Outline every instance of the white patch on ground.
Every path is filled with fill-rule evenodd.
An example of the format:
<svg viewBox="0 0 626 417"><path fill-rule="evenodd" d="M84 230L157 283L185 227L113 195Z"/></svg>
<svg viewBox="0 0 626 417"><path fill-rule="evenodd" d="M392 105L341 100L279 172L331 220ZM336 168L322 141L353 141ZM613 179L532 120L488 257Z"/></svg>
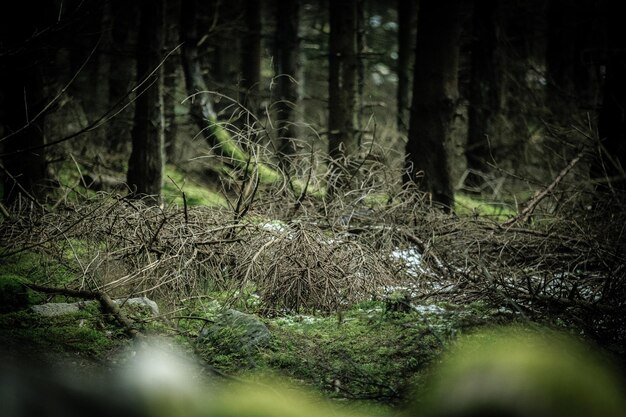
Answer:
<svg viewBox="0 0 626 417"><path fill-rule="evenodd" d="M276 319L276 323L280 325L291 326L305 324L313 324L321 319L313 316L299 314L297 315L290 315L282 317Z"/></svg>
<svg viewBox="0 0 626 417"><path fill-rule="evenodd" d="M414 310L420 313L425 314L430 314L441 315L445 313L446 311L445 309L437 305L433 304L427 304L425 305L415 305L413 306Z"/></svg>
<svg viewBox="0 0 626 417"><path fill-rule="evenodd" d="M422 265L422 255L416 248L412 247L405 249L397 249L391 252L391 256L394 258L404 262L406 266L406 273L413 277L417 277L421 274L425 273L426 271Z"/></svg>
<svg viewBox="0 0 626 417"><path fill-rule="evenodd" d="M288 231L288 226L283 222L277 220L273 220L268 222L259 224L259 228L269 232L280 233L284 233Z"/></svg>

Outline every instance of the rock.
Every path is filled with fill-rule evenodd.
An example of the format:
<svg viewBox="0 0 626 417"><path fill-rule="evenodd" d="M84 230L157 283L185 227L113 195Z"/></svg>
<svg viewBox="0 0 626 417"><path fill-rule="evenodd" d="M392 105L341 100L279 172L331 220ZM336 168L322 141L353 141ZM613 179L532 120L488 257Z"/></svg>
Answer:
<svg viewBox="0 0 626 417"><path fill-rule="evenodd" d="M49 303L31 306L31 310L36 313L42 316L47 317L53 317L58 316L65 315L77 312L84 308L88 304L95 302L93 301L85 301L87 302L66 303L62 302L56 303Z"/></svg>
<svg viewBox="0 0 626 417"><path fill-rule="evenodd" d="M253 315L244 313L233 309L228 309L217 318L214 324L206 328L200 335L200 339L208 342L229 353L241 352L249 356L259 347L267 346L271 339L271 334L263 322Z"/></svg>
<svg viewBox="0 0 626 417"><path fill-rule="evenodd" d="M123 303L125 301L124 305L141 308L144 308L151 311L152 316L159 316L159 308L156 302L144 296L145 297L141 297L131 298L127 300L125 299L117 299L113 301L117 304Z"/></svg>
<svg viewBox="0 0 626 417"><path fill-rule="evenodd" d="M71 303L49 303L31 306L31 310L36 313L46 317L51 317L69 314L77 312L92 304L96 303L96 301L90 300ZM116 304L147 311L153 316L157 316L159 313L158 305L152 300L146 297L135 297L137 298L123 299L119 299L113 300Z"/></svg>

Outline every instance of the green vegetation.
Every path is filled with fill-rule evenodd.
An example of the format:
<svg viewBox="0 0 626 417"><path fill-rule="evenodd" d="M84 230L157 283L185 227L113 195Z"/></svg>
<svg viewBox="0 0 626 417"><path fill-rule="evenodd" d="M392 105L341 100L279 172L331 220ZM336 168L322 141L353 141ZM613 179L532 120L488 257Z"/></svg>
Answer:
<svg viewBox="0 0 626 417"><path fill-rule="evenodd" d="M227 129L227 124L221 123L213 120L209 125L211 135L210 140L216 144L218 153L229 159L229 162L233 164L240 169L244 169L248 168L250 172L257 171L259 178L260 184L273 184L282 181L282 174L265 163L258 161L258 156L253 154L254 150L250 150L251 154L244 152L239 144Z"/></svg>
<svg viewBox="0 0 626 417"><path fill-rule="evenodd" d="M373 400L388 404L405 400L411 386L418 383L429 366L449 344L459 332L495 320L492 312L477 308L444 308L437 305L421 305L406 313L387 312L383 302L370 302L355 307L337 316L320 317L312 316L289 316L273 320L270 327L275 338L273 349L262 353L267 365L274 369L278 369L298 380L303 380L319 389L341 398Z"/></svg>
<svg viewBox="0 0 626 417"><path fill-rule="evenodd" d="M83 199L92 197L97 193L93 190L86 188L91 184L87 184L84 176L90 173L88 167L82 165L72 160L56 164L56 173L55 177L65 198L70 201L82 201Z"/></svg>
<svg viewBox="0 0 626 417"><path fill-rule="evenodd" d="M198 184L173 166L167 165L165 171L165 177L163 189L163 200L169 204L183 205L183 198L182 194L184 191L187 204L191 206L208 206L212 207L219 206L225 207L227 204L225 197L221 194L205 186Z"/></svg>
<svg viewBox="0 0 626 417"><path fill-rule="evenodd" d="M424 207L424 221L411 223L409 216L419 218L420 205L398 199L388 206L390 227L364 227L362 232L347 234L339 227L334 229L316 217L322 210L310 201L313 216L293 219L276 216L285 205L266 210L259 203L246 219L234 222L228 212L224 215L225 198L190 180L186 174L169 165L165 199L180 204L183 191L194 221L183 224L181 207L169 207L163 211L103 195L81 207L80 204L28 220L9 219L3 226L30 230L31 236L3 241L5 255L22 246L25 250L0 261L0 340L5 346L107 359L107 355L129 341L119 324L101 312L98 303L87 304L78 312L44 319L28 308L34 304L52 301L74 302L78 300L62 295L46 296L26 289L23 284L29 282L60 288L96 288L104 282L108 295L147 293L161 305L162 315L158 319L127 307L123 312L145 333L165 336L198 355L209 368L236 378L259 380L265 375L277 375L295 385L305 387L371 414L372 403L383 406L377 412L410 402L416 387L422 387L436 365L458 337L492 325L549 320L568 329L579 330L566 315L541 317L545 292L537 302L529 301L527 287L546 288L544 279L555 275L540 268L547 262L530 263L550 252L562 259L561 235L568 236L567 228L553 241L533 233L518 236L496 227L484 229L483 216L500 222L515 214L512 210L458 195L456 204L462 220ZM223 320L231 308L252 317L270 336L261 343L249 343L251 329ZM306 315L287 310L294 304L270 304L267 294L282 294L302 302L315 291L323 296L306 307ZM385 205L388 196L364 190L365 205ZM350 296L333 303L324 303L325 297L338 293L340 288L348 288ZM390 258L396 248L410 249L417 259ZM390 279L373 287L355 285L361 282L371 283L387 273ZM327 214L329 220L342 213L329 205ZM535 282L522 280L529 273L538 275ZM312 282L330 283L327 287L306 286ZM562 275L578 284L580 275ZM47 236L38 246L32 236ZM210 211L193 205L220 207ZM344 279L355 286L341 287ZM102 212L94 212L91 207L103 208Z"/></svg>
<svg viewBox="0 0 626 417"><path fill-rule="evenodd" d="M336 315L286 315L263 319L273 337L269 346L260 346L251 351L242 350L242 336L246 330L240 327L223 327L209 337L203 336L194 343L196 350L207 363L225 373L232 375L269 374L288 376L293 382L324 392L327 396L392 404L405 401L413 386L419 383L431 364L458 334L487 323L507 323L516 319L514 314L491 309L480 302L464 307L449 305L423 305L406 312L388 311L386 301L371 301L362 303ZM216 322L222 307L218 301L204 302L196 300L187 303L181 314L188 318L178 321L179 328L189 335L207 335L206 329Z"/></svg>
<svg viewBox="0 0 626 417"><path fill-rule="evenodd" d="M491 219L498 222L507 220L518 213L506 203L490 202L464 194L457 193L455 196L455 212L461 216L479 216Z"/></svg>
<svg viewBox="0 0 626 417"><path fill-rule="evenodd" d="M75 275L65 263L61 263L53 258L42 253L38 253L33 251L26 251L7 258L3 258L0 264L0 276L4 276L8 275L17 277L25 282L30 282L44 285L59 286L63 286L75 280ZM70 253L68 251L68 261L69 257ZM6 251L10 251L6 247Z"/></svg>
<svg viewBox="0 0 626 417"><path fill-rule="evenodd" d="M71 313L55 317L43 317L27 310L4 314L0 314L0 342L5 346L13 346L30 350L34 352L50 353L55 352L66 352L83 354L95 358L103 358L112 349L121 343L126 343L123 333L117 326L106 321L100 312L96 303L91 303L79 312ZM29 352L21 352L25 355Z"/></svg>
<svg viewBox="0 0 626 417"><path fill-rule="evenodd" d="M539 415L561 417L601 415L606 416L623 416L625 404L618 380L589 349L576 340L539 326L513 326L501 328L488 328L458 339L433 371L428 391L420 403L413 406L412 412L427 416L458 415L460 409L465 411L464 415L492 415L493 410L498 410L500 415L534 416Z"/></svg>

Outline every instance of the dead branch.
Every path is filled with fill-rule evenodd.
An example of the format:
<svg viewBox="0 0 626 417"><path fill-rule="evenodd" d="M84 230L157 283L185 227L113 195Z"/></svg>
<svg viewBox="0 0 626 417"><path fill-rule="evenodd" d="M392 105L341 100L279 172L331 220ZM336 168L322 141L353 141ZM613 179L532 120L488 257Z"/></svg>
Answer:
<svg viewBox="0 0 626 417"><path fill-rule="evenodd" d="M504 227L509 227L521 220L521 221L526 222L532 214L537 206L544 198L552 193L569 172L580 160L583 154L579 153L576 157L572 159L566 167L561 171L550 185L540 192L530 200L520 214L508 220L501 225Z"/></svg>
<svg viewBox="0 0 626 417"><path fill-rule="evenodd" d="M63 295L71 297L99 301L104 312L111 314L122 327L129 336L134 337L142 337L143 335L140 331L133 327L132 321L126 317L117 304L106 293L99 291L72 290L72 289L48 287L28 283L24 285L32 290L48 294L52 294Z"/></svg>

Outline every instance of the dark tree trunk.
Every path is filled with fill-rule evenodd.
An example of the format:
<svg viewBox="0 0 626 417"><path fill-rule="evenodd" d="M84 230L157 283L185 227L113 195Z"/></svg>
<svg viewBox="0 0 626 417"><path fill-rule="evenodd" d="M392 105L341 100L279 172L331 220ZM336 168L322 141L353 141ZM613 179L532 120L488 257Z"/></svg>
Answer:
<svg viewBox="0 0 626 417"><path fill-rule="evenodd" d="M110 82L112 63L112 57L111 53L112 49L111 27L112 23L112 3L107 1L102 3L99 9L101 13L100 20L100 25L101 31L96 65L95 82L93 94L93 108L90 113L92 121L103 120L109 112L111 106L110 95ZM107 145L108 133L108 123L103 123L98 129L94 131L94 140L100 146Z"/></svg>
<svg viewBox="0 0 626 417"><path fill-rule="evenodd" d="M177 143L176 104L181 101L185 97L179 97L178 90L181 62L179 57L180 51L171 54L164 64L164 116L165 124L164 128L165 134L165 149L168 162L174 162L178 160ZM167 0L164 32L165 38L165 48L167 53L171 52L180 44L180 39L178 27L180 20L181 0Z"/></svg>
<svg viewBox="0 0 626 417"><path fill-rule="evenodd" d="M211 18L211 25L215 25L216 29L211 32L211 36L209 40L212 52L209 58L211 69L210 78L222 92L230 97L241 97L239 88L241 76L241 49L242 45L241 28L244 24L240 4L242 0L237 0L237 8L230 3L214 2L207 12ZM223 108L231 106L230 102L222 100L215 103L215 110L218 114Z"/></svg>
<svg viewBox="0 0 626 417"><path fill-rule="evenodd" d="M11 204L24 192L36 199L44 195L44 182L46 178L46 164L44 144L44 127L42 111L44 104L42 69L47 65L46 56L45 38L32 36L48 29L47 16L48 9L36 1L25 1L3 5L0 11L0 39L2 39L0 55L2 114L4 133L0 142L2 149L4 202Z"/></svg>
<svg viewBox="0 0 626 417"><path fill-rule="evenodd" d="M367 49L366 34L367 31L365 7L365 0L357 0L357 17L356 28L357 34L356 59L357 71L356 94L356 124L355 128L356 142L357 149L361 147L363 132L363 122L365 105L364 100L364 95L366 79L366 62L364 58Z"/></svg>
<svg viewBox="0 0 626 417"><path fill-rule="evenodd" d="M460 2L453 0L424 0L420 4L413 83L413 92L408 140L406 148L406 167L405 182L417 182L422 190L430 192L433 202L440 204L446 209L450 209L453 203L453 193L450 177L445 143L448 138L458 93L458 68L460 25L459 20Z"/></svg>
<svg viewBox="0 0 626 417"><path fill-rule="evenodd" d="M413 30L415 21L414 17L416 10L415 0L397 0L398 26L398 49L397 72L398 79L397 90L397 126L398 130L405 133L408 129L407 116L409 107L410 91L410 84L411 64L413 55L413 48L415 37Z"/></svg>
<svg viewBox="0 0 626 417"><path fill-rule="evenodd" d="M329 51L329 154L331 161L332 180L336 184L330 184L329 191L335 186L343 187L347 178L348 170L347 159L355 154L357 150L357 144L355 138L355 114L357 59L356 51L357 45L357 0L329 0L330 30Z"/></svg>
<svg viewBox="0 0 626 417"><path fill-rule="evenodd" d="M244 19L245 27L242 39L241 60L241 81L240 85L242 93L240 102L250 111L256 114L260 105L259 96L260 73L261 51L261 0L244 0Z"/></svg>
<svg viewBox="0 0 626 417"><path fill-rule="evenodd" d="M135 109L134 125L132 133L132 150L128 165L127 181L133 196L151 196L151 202L158 204L160 200L164 166L164 131L163 108L163 72L160 63L163 57L163 26L164 0L141 0L139 34L137 46L137 84L140 85L137 94Z"/></svg>
<svg viewBox="0 0 626 417"><path fill-rule="evenodd" d="M277 9L276 38L277 62L278 90L279 100L276 107L277 113L278 141L279 158L283 169L289 170L291 163L291 158L296 154L296 141L297 131L294 124L294 114L293 109L298 101L298 87L296 81L298 69L299 43L298 33L299 21L299 2L290 0L278 0L276 4Z"/></svg>
<svg viewBox="0 0 626 417"><path fill-rule="evenodd" d="M200 129L206 129L208 119L214 121L216 117L209 94L204 93L196 94L208 90L201 68L198 47L198 23L197 19L198 11L198 0L182 0L180 30L181 41L183 42L181 54L182 63L187 93L189 96L193 96L190 101L191 105L190 112L192 118Z"/></svg>
<svg viewBox="0 0 626 417"><path fill-rule="evenodd" d="M124 0L111 0L111 6L113 15L111 33L112 42L111 47L111 54L112 66L116 69L109 73L109 103L118 103L125 108L115 108L121 112L108 122L107 132L111 149L115 152L127 151L131 142L132 120L134 112L134 103L128 99L135 82L136 72L136 29L138 21L138 8L136 2L128 2Z"/></svg>
<svg viewBox="0 0 626 417"><path fill-rule="evenodd" d="M599 116L599 133L601 142L597 160L593 168L592 174L599 182L598 189L602 191L613 190L626 191L626 52L626 26L619 11L619 6L609 1L607 5L608 21L607 29L608 39L608 44L604 98Z"/></svg>
<svg viewBox="0 0 626 417"><path fill-rule="evenodd" d="M600 89L593 52L597 50L598 38L597 28L604 26L597 21L598 15L595 5L599 2L592 0L578 1L574 2L562 0L549 0L547 10L547 43L546 52L548 105L557 123L567 125L577 121L576 117L586 120L583 113L596 108L598 101L597 93Z"/></svg>
<svg viewBox="0 0 626 417"><path fill-rule="evenodd" d="M497 58L497 49L496 16L497 0L476 0L474 4L473 27L473 41L471 47L471 79L469 91L468 130L468 136L465 154L469 171L466 184L471 189L479 190L484 177L479 174L489 171L487 163L489 152L488 136L493 118L499 111L500 83Z"/></svg>

